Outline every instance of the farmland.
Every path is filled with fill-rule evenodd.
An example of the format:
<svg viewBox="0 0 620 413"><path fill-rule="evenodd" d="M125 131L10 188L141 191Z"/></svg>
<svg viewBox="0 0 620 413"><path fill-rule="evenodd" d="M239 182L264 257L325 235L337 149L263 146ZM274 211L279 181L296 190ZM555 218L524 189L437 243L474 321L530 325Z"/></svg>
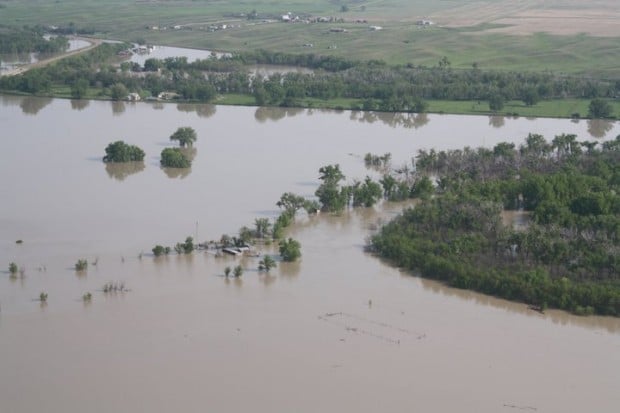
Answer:
<svg viewBox="0 0 620 413"><path fill-rule="evenodd" d="M285 2L251 1L215 1L205 0L185 1L61 0L54 2L35 0L1 0L0 5L0 26L46 25L69 26L94 30L95 36L123 40L142 40L153 44L174 45L214 50L239 51L262 49L291 53L316 53L362 60L379 59L388 63L433 66L445 55L454 69L471 68L474 64L483 69L530 71L547 71L619 79L620 73L617 63L620 59L620 14L614 0L602 0L586 2L570 0L541 1L529 0L516 2L506 0L433 2L428 0L329 1L289 0ZM299 17L299 23L282 23L282 15L290 12L292 18ZM430 21L433 25L421 26L415 23L422 19ZM328 22L313 22L320 17L326 18ZM370 26L378 26L381 30L370 30Z"/></svg>

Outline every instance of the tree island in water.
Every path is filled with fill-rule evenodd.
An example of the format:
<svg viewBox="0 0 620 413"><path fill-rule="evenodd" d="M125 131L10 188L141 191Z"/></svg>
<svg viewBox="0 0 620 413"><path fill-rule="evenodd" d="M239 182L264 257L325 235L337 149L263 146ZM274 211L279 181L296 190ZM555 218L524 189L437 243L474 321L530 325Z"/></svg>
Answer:
<svg viewBox="0 0 620 413"><path fill-rule="evenodd" d="M440 280L458 288L470 289L512 300L522 301L541 311L548 306L582 314L620 315L620 136L597 147L597 142L576 142L576 135L558 135L550 145L539 135L529 135L524 145L517 149L514 144L500 143L491 150L482 148L434 152L420 151L416 159L417 173L425 176L416 179L428 186L428 175L436 178L437 188L422 192L421 201L384 227L372 238L371 249L394 264L426 277ZM523 226L503 225L501 214L503 210L521 211L528 218Z"/></svg>

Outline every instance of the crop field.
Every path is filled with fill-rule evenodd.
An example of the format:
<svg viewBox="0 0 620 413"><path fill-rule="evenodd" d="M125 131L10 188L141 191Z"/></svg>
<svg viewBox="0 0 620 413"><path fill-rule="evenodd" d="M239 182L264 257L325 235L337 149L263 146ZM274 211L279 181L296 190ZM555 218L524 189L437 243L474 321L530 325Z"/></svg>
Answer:
<svg viewBox="0 0 620 413"><path fill-rule="evenodd" d="M482 69L552 71L558 73L579 74L620 79L620 10L616 0L477 0L449 0L443 1L421 0L355 0L349 1L327 0L289 0L283 1L253 0L238 1L198 0L0 0L0 26L47 25L66 26L72 23L77 27L94 29L99 37L226 51L265 49L290 53L312 53L337 55L360 60L379 59L389 63L433 66L445 55L454 68L469 68L475 63ZM281 16L290 13L292 19L298 22L284 23ZM416 23L425 19L433 24L421 26ZM322 16L327 22L316 22Z"/></svg>

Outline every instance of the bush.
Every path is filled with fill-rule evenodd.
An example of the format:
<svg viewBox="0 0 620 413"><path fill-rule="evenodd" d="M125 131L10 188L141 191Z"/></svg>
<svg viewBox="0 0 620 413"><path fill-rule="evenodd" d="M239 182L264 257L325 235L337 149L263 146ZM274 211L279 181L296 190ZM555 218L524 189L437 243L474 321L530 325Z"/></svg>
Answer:
<svg viewBox="0 0 620 413"><path fill-rule="evenodd" d="M161 153L161 159L160 163L162 167L179 168L187 168L191 167L191 161L185 157L179 148L165 148Z"/></svg>
<svg viewBox="0 0 620 413"><path fill-rule="evenodd" d="M171 250L170 247L164 247L160 245L156 245L152 250L153 254L157 257L163 255L167 255L169 254Z"/></svg>
<svg viewBox="0 0 620 413"><path fill-rule="evenodd" d="M143 161L145 155L144 151L140 148L133 145L129 145L124 142L120 140L115 142L108 145L105 149L106 154L103 158L103 162L120 162Z"/></svg>
<svg viewBox="0 0 620 413"><path fill-rule="evenodd" d="M611 116L613 110L611 105L608 101L601 99L594 99L590 102L588 116L591 118L607 118Z"/></svg>
<svg viewBox="0 0 620 413"><path fill-rule="evenodd" d="M18 272L18 267L16 263L12 262L9 265L9 270L10 274L14 275L15 274Z"/></svg>
<svg viewBox="0 0 620 413"><path fill-rule="evenodd" d="M88 264L87 260L85 259L80 259L76 262L75 266L75 270L78 271L83 271L87 270Z"/></svg>
<svg viewBox="0 0 620 413"><path fill-rule="evenodd" d="M281 256L283 260L288 262L292 262L298 259L301 255L301 244L297 241L291 238L287 240L281 240L279 244L279 251Z"/></svg>
<svg viewBox="0 0 620 413"><path fill-rule="evenodd" d="M275 261L272 257L267 255L261 260L259 262L258 270L268 272L277 265Z"/></svg>
<svg viewBox="0 0 620 413"><path fill-rule="evenodd" d="M177 243L175 247L175 251L179 254L184 253L184 254L188 254L192 252L193 251L195 247L194 248L193 238L191 237L187 237L184 243ZM155 252L155 247L153 250L154 254ZM165 253L165 248L164 251Z"/></svg>

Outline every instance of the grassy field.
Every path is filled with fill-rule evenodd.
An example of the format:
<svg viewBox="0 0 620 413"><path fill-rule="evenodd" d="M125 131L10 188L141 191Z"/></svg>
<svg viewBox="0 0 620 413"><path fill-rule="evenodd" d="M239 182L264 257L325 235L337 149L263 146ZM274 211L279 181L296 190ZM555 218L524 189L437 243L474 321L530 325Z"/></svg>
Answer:
<svg viewBox="0 0 620 413"><path fill-rule="evenodd" d="M572 0L541 2L526 0L517 2L505 0L410 0L345 1L331 0L288 0L284 1L256 0L234 1L200 0L137 1L125 0L0 0L0 26L45 25L67 25L72 22L79 27L93 27L103 37L127 40L143 39L150 43L230 51L264 49L293 53L313 53L338 55L361 60L380 59L391 63L433 66L445 55L454 68L469 68L476 62L481 69L549 71L620 79L620 12L615 11L615 0L580 1ZM286 12L303 17L332 16L345 22L287 24L276 20ZM416 25L415 20L429 17L438 24L424 28ZM571 22L570 30L552 17L559 13ZM209 25L227 25L225 30L208 31ZM256 9L259 18L251 21L244 16ZM346 33L332 33L331 28L344 28ZM369 25L381 26L383 30L371 31ZM537 21L540 25L532 27L531 21ZM362 19L367 23L354 23ZM302 46L312 44L312 48Z"/></svg>

